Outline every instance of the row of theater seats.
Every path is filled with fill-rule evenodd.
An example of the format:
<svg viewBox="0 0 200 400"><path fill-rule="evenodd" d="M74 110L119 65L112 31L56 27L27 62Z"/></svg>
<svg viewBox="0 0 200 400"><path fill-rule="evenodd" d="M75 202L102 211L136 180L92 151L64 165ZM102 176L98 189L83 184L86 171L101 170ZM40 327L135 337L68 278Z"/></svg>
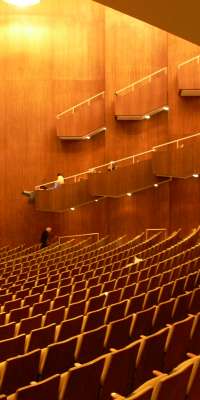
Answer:
<svg viewBox="0 0 200 400"><path fill-rule="evenodd" d="M112 393L112 399L119 400L177 400L198 400L199 398L200 386L199 388L200 368L200 356L198 356L187 354L190 358L180 364L172 370L170 374L161 373L160 371L154 371L155 377L151 379L146 382L132 393L129 397L125 397L115 393Z"/></svg>
<svg viewBox="0 0 200 400"><path fill-rule="evenodd" d="M20 319L21 313L24 309L19 309L13 310L8 314L6 319L6 314L1 314L0 338L1 340L9 338L15 335L19 335L24 333L29 334L31 330L36 330L35 335L42 336L42 343L38 338L38 346L41 347L45 337L45 329L40 329L38 333L37 330L50 324L60 324L63 320L56 340L62 340L70 336L65 336L68 332L72 332L71 336L90 329L95 329L101 325L110 323L131 314L139 311L143 312L150 307L157 304L157 308L154 325L157 329L165 323L178 320L184 317L188 312L193 313L199 311L200 291L198 287L192 291L185 292L188 283L191 288L199 285L200 275L198 271L189 275L183 279L179 278L175 281L146 293L142 293L137 296L129 297L125 300L105 306L104 304L108 297L104 294L92 298L86 302L82 301L77 303L73 303L67 308L64 306L50 310L51 304L50 300L42 303L36 303L35 307L29 309L32 316ZM43 345L50 344L46 335L46 341ZM173 296L176 290L176 300ZM83 315L84 317L84 322L82 325ZM191 276L196 279L191 280ZM121 293L125 292L125 287ZM182 284L185 279L185 285ZM108 295L113 294L111 291Z"/></svg>
<svg viewBox="0 0 200 400"><path fill-rule="evenodd" d="M94 244L83 247L87 242L86 240L75 245L70 248L69 243L67 244L57 246L50 249L46 249L32 254L26 257L21 257L21 259L14 259L9 262L2 264L2 268L6 274L6 267L17 265L23 266L36 264L38 266L42 266L41 263L44 265L55 263L63 260L66 262L72 261L72 266L74 266L76 262L83 263L83 259L90 257L89 258L91 264L92 258L95 252L96 256L93 260L97 262L99 256L101 261L104 260L105 262L114 261L113 257L117 256L117 259L126 258L127 255L133 254L137 251L141 250L148 249L150 245L155 244L148 250L154 253L156 249L167 246L166 245L177 241L179 232L176 232L168 238L158 243L159 234L155 235L151 238L133 247L134 244L139 242L144 235L140 235L124 244L116 248L116 244L115 241L99 247L101 240ZM173 247L173 251L177 248L181 251L195 241L198 236L199 229L196 229L187 237L179 242L178 246ZM7 273L9 276L11 269L7 268ZM114 248L108 251L107 250L108 246ZM91 251L91 247L96 247L96 249ZM124 251L128 249L128 253ZM74 250L78 248L78 250Z"/></svg>
<svg viewBox="0 0 200 400"><path fill-rule="evenodd" d="M142 234L129 241L122 245L116 248L116 241L109 243L103 247L99 246L101 244L101 240L95 244L81 248L78 250L74 251L74 245L71 249L73 251L66 251L70 249L61 249L58 245L56 249L53 254L47 250L38 253L40 254L35 253L35 257L32 255L15 260L10 260L12 261L2 265L5 273L6 266L19 265L23 265L23 266L36 264L40 266L55 262L60 258L60 261L63 260L69 263L69 261L73 261L73 265L78 262L83 262L84 259L97 260L99 256L101 260L103 257L106 261L106 257L113 255L120 259L122 256L125 257L127 249L134 251L141 249L147 248L153 243L157 242L157 238L159 237L159 234L155 235L151 238L142 242L140 242L139 247L134 245L137 244L144 235ZM174 240L173 238L177 236L177 232L165 240L160 242L159 247L164 245L168 242ZM114 248L108 251L107 250L108 246ZM95 246L96 247L95 251L90 248ZM8 268L7 271L9 272L12 270ZM105 251L99 251L103 249Z"/></svg>
<svg viewBox="0 0 200 400"><path fill-rule="evenodd" d="M21 279L21 286L24 281L27 275L29 281L36 279L38 277L33 275L37 273L38 269L36 270L30 269L22 272L21 268L20 268L12 273L10 269L8 271L4 271L0 280L2 288L8 288L12 282L16 282L19 286ZM92 269L88 265L81 268L73 268L70 273L73 274L73 281L77 280L81 280L80 272L82 271L82 276L85 270L85 275L81 277L88 280L89 276L94 276L96 270L96 274L101 274L102 270L93 267ZM134 255L131 259L123 259L110 265L107 265L107 271L111 271L112 269L121 268L129 262L134 260ZM45 272L42 278L42 271L45 271L50 274L53 274L53 271L47 271L44 267L39 269L40 273L40 277L41 279L40 283L47 283L47 278L45 282ZM54 270L61 273L61 270L65 271L67 267L63 264L54 265ZM199 253L200 249L199 244L192 249L196 249L196 253ZM180 254L177 258L176 262L178 262L180 258ZM190 253L188 249L188 256L190 256ZM65 276L69 276L69 270L67 275ZM143 266L141 264L141 269ZM74 275L78 275L75 277ZM171 261L173 260L168 260ZM43 282L42 280L43 277ZM150 260L149 261L150 264Z"/></svg>
<svg viewBox="0 0 200 400"><path fill-rule="evenodd" d="M0 362L11 356L29 351L38 347L43 348L51 343L67 339L75 335L83 333L87 337L86 333L91 330L107 325L106 343L106 348L113 347L118 347L126 344L128 340L137 339L142 333L147 334L162 327L167 323L180 320L190 313L199 311L200 288L198 287L192 291L179 295L176 299L172 298L157 305L144 309L145 294L112 305L108 307L99 308L84 315L80 311L79 315L73 318L65 319L65 307L49 311L45 315L39 314L32 317L23 319L18 323L13 322L0 326L0 349L2 349L0 356ZM118 329L121 333L121 339L115 337ZM135 313L133 320L132 313Z"/></svg>
<svg viewBox="0 0 200 400"><path fill-rule="evenodd" d="M158 253L164 252L165 248L169 248L169 251L175 252L180 252L191 246L195 244L198 238L199 234L199 227L189 235L181 240L178 241L179 235L179 231L172 233L170 236L163 240L160 240L160 234L157 234L150 238L139 243L135 246L132 245L125 248L123 245L116 249L114 249L108 252L104 252L104 254L96 254L94 255L90 253L84 254L84 257L82 254L78 255L71 254L73 264L82 265L84 261L91 263L95 262L96 263L102 260L107 263L113 262L117 259L126 258L129 256L137 254L141 257L146 258L145 253L148 252L148 257ZM69 258L67 261L69 262Z"/></svg>
<svg viewBox="0 0 200 400"><path fill-rule="evenodd" d="M0 249L0 263L8 261L11 259L15 259L21 257L26 256L33 253L37 252L39 249L39 244L34 244L34 245L27 247L26 247L23 245L18 246L15 248L11 248L10 250L8 246L6 246Z"/></svg>
<svg viewBox="0 0 200 400"><path fill-rule="evenodd" d="M112 304L113 303L120 298L121 300L121 297L118 297L115 296L119 296L119 292L121 296L122 292L124 289L125 288L118 288L109 293L103 293L92 300L97 306L94 306L94 308L98 308L104 306L105 302L105 301L108 302L107 306L107 310L105 306L101 309L97 311L98 313L98 317L96 312L96 316L94 312L92 317L92 312L88 314L88 315L84 317L84 324L86 320L87 321L93 321L93 323L97 321L97 320L99 316L102 321L102 323L105 323L105 317L108 313L108 310L110 314L110 311L111 307L116 307L117 310L117 307L119 312L121 306L121 310L125 310L130 299L125 303L127 303L125 308L123 308L124 306L123 301L117 304ZM195 287L199 280L199 278L197 266L197 260L191 264L192 268L194 268L194 272L190 274L190 278L182 276L182 278L179 278L180 283L176 286L179 287L178 291L180 292L180 288L182 288L181 290L184 290L186 287L186 281L187 283L187 290L191 285L190 289ZM86 294L85 300L83 300L82 300L77 303L72 303L68 308L72 305L74 308L74 309L78 308L76 309L80 311L75 311L79 313L85 312L80 310L85 310L85 308L83 308L83 305L85 305L85 301L87 302L90 301L87 296L88 292L88 289L96 287L94 286L90 286L90 288L87 287L88 283L84 286L86 287L81 289L83 290L80 290L80 287L78 285L81 285L83 281L84 280L79 280L80 278L79 276L76 283L76 278L75 280L73 276L73 285L77 283L77 288L78 287L79 287L80 295L80 296L84 296L82 295ZM132 319L132 315L129 316L125 318L121 318L124 320L118 321L115 322L119 324L115 326L118 326L117 330L115 329L117 328L113 326L111 329L111 323L109 327L111 333L112 332L120 331L120 329L119 327L122 326L123 328L121 331L122 332L127 332L127 329L130 331L130 325L128 325L128 323L132 325L133 323ZM188 306L189 304L193 304L193 306L195 302L196 305L196 301L198 298L198 290L197 288L194 292L194 294L189 293L185 293L182 298L185 300L180 300L183 302L181 303L185 305L185 312L191 311ZM93 338L97 335L97 338L99 334L101 338L101 343L102 341L102 331L103 333L108 332L108 327L107 327L105 332L105 326L102 326L102 327L95 330L99 332L87 332L82 334L81 338L79 338L79 344L82 340L83 343L87 343L87 341L92 341L89 338L91 334L94 335ZM152 308L144 310L146 313L147 314L143 313L142 315L143 310L141 313L140 317L139 317L139 313L136 314L138 315L135 321L148 320L151 313L152 316L152 313L155 314L155 307L150 307ZM139 298L141 297L142 301L142 307L143 309L144 297L146 297L145 293L142 293L137 295L132 299L131 300L131 304L135 304L133 305L139 304L138 301L140 300L140 304L141 306L141 301ZM64 306L60 308L63 310L52 310L54 314L51 314L53 318L57 318L57 312L60 316L64 310L65 313L65 308ZM71 286L71 290L69 286L71 285L66 285L64 286L68 286L68 300L74 298L70 296L73 296L73 294L75 299L79 292L73 292L76 293L75 296L71 291L72 287ZM185 269L185 273L187 270L187 275L189 271L188 267L186 268L180 268L179 266L179 269L175 268L176 269L172 268L172 269L176 270L175 275L178 273L182 274L184 271ZM74 323L77 322L78 318L79 320L83 317L78 317L74 319L75 320L67 320L62 322L64 323L62 324L71 322L71 326L75 326ZM107 287L110 289L114 289L113 285L112 287L114 279L110 280L112 281L102 283L100 286L104 285L104 283L111 285ZM47 295L48 297L49 295L52 301L51 303L51 307L52 307L54 300L53 301L54 297L51 297L54 293L55 296L55 293L50 291L53 289L51 289L48 291L52 293L48 293ZM119 285L122 285L123 287L123 282L124 276L122 276L118 278L120 279L121 278L123 279L119 280ZM150 297L152 296L152 300L154 304L155 298L156 293L152 293ZM157 281L158 283L158 276L153 282L153 279L151 280L153 287ZM44 321L47 320L41 317L43 316L39 316L40 320L41 323L44 324ZM138 288L138 286L139 281L137 284L135 283L131 285L127 285L130 286L131 286L135 285L134 289L134 291L137 286ZM52 329L52 327L47 327L42 329L46 329L46 333L48 328L50 328L53 332L53 329L56 326L54 325ZM9 305L8 304L8 309L11 305L11 312L12 312L12 306L16 305L13 303ZM40 345L36 339L36 347L34 348L40 347ZM144 290L145 286L144 282L142 287L142 284L141 287L141 291ZM145 330L142 325L141 332L141 333L145 333ZM158 288L160 287L156 288L158 294L162 288ZM112 340L113 340L113 334L107 334L109 338L110 337L112 336ZM11 313L10 313L6 315L6 321L9 316L10 319L10 315ZM27 335L27 343L29 339L30 341L30 336L32 335ZM126 337L127 339L127 335L123 334L125 335L120 335L121 337L125 338L126 335ZM53 343L52 346L58 345L61 343L55 343L55 345ZM70 273L71 274L73 275L74 270L71 270ZM191 302L190 298L192 294L193 301ZM11 302L16 300L20 300L21 301L20 299L14 299L14 297L12 301L11 299ZM103 344L105 341L105 336L103 336ZM125 314L121 313L120 317L123 317L124 315ZM101 274L105 276L103 277L106 278L106 273ZM107 350L106 346L104 349L103 347L103 351L105 351ZM14 311L17 313L20 310L13 310ZM49 282L51 285L51 283L55 284L54 280L53 282ZM17 337L21 340L20 336L24 336L22 335L21 335ZM129 340L133 339L133 338L129 336ZM82 327L82 328L79 329L86 330L87 328L86 329ZM129 272L127 276L129 276L129 274L134 274ZM125 331L124 329L125 325L127 328ZM144 276L145 275L140 275L140 278ZM44 347L44 342L41 346L42 347ZM140 273L140 271L136 271L133 273L138 272ZM147 316L145 319L145 315L148 315L148 319ZM98 355L95 352L94 356ZM146 307L148 307L148 303L147 302ZM117 314L113 313L115 314L115 320ZM135 326L137 326L138 323L139 322L137 322ZM77 345L75 346L78 346L78 341L77 339ZM72 398L70 397L65 397L70 399ZM169 273L168 278L171 276ZM16 291L14 295L15 297L16 295ZM183 317L183 313L181 317L182 319ZM64 315L65 318L68 315ZM110 322L108 318L107 322ZM15 334L16 332L16 326L15 328ZM110 345L112 344L112 341L111 340ZM46 300L43 302L48 301L50 300ZM18 319L19 317L19 313L17 318ZM112 300L107 300L110 298ZM4 307L6 303L2 306ZM98 349L98 346L95 346L95 348L97 347ZM72 394L70 396L74 395L76 394ZM40 278L43 279L44 279L44 277ZM99 284L95 285L98 286L99 286ZM104 301L103 305L102 302L102 301ZM83 327L82 321L81 324ZM82 279L84 279L83 277L82 275ZM69 278L65 278L63 279L67 279ZM173 281L172 284L173 285L174 285ZM156 289L152 289L152 291L154 290ZM194 306L196 307L198 308L198 306ZM114 333L114 337L116 336ZM119 345L121 346L121 342ZM181 279L184 278L185 280ZM98 343L98 339L97 342L95 343ZM59 392L61 393L60 389ZM94 281L91 282L94 283ZM176 293L176 292L177 291L173 292ZM66 296L66 295L67 294L63 295ZM36 316L37 318L39 317L37 316ZM140 324L138 325L139 327L140 325ZM55 329L54 329L54 333L55 331ZM45 335L43 335L43 336L47 336ZM132 266L128 267L129 268ZM112 271L115 272L117 271ZM12 295L13 297L13 292ZM180 295L179 298L181 297ZM193 300L196 299L195 301ZM110 306L111 303L112 305ZM174 304L173 307L174 309ZM73 321L73 325L72 322L72 321ZM6 324L9 325L11 324ZM48 355L48 350L47 353ZM194 267L195 265L195 269ZM48 272L50 272L49 270ZM76 274L75 276L77 276ZM92 290L94 290L93 288ZM156 308L158 308L157 306ZM103 320L102 318L103 316ZM119 334L118 336L119 338ZM147 281L147 278L146 279ZM104 282L104 279L103 280ZM58 287L57 288L58 290ZM96 291L96 288L95 289ZM56 293L57 295L57 292ZM157 298L158 300L158 297ZM180 310L180 307L179 308ZM87 324L86 325L87 327ZM6 328L6 325L5 326ZM153 330L153 327L152 328ZM47 335L48 336L48 333ZM108 342L109 344L109 341ZM3 343L2 344L3 346ZM86 346L87 348L87 345ZM92 356L92 353L91 354ZM54 315L54 317L53 316Z"/></svg>
<svg viewBox="0 0 200 400"><path fill-rule="evenodd" d="M67 319L75 317L78 315L87 313L103 307L109 307L106 314L106 322L110 322L117 317L121 317L122 313L126 315L141 308L146 308L180 294L197 286L200 281L200 275L198 269L199 258L193 262L188 262L182 269L182 266L171 269L171 273L167 275L162 274L153 276L137 283L133 282L123 287L124 280L119 279L110 281L87 288L81 290L82 285L87 285L86 281L77 282L75 290L70 292L71 287L61 286L57 293L57 289L52 289L48 291L44 291L42 295L36 293L25 297L24 300L17 298L13 300L7 301L9 294L1 295L2 307L2 311L0 315L0 323L2 324L14 322L18 322L24 318L32 317L38 314L45 314L42 324L46 325L53 322L58 323L63 319ZM121 288L113 289L114 283L120 284ZM68 292L63 295L60 290L67 288ZM181 276L174 281L170 281L172 277ZM131 274L123 277L127 279L135 274ZM188 273L189 269L195 272ZM160 281L164 275L165 280ZM105 289L111 290L105 293ZM79 284L79 292L77 289ZM56 295L61 293L61 296Z"/></svg>
<svg viewBox="0 0 200 400"><path fill-rule="evenodd" d="M145 298L145 303L144 307L147 307L158 302L177 295L183 290L191 290L194 286L197 279L198 283L198 258L195 259L180 266L169 269L160 274L153 275L151 278L145 275L149 270L148 267L141 271L129 272L136 266L132 265L125 267L121 270L115 270L110 274L118 273L105 283L104 281L110 277L109 273L92 278L87 281L83 280L67 285L62 286L69 278L63 278L61 273L61 281L57 280L48 284L55 285L54 289L44 290L47 288L43 285L36 286L31 289L25 288L15 294L9 293L0 295L1 312L0 317L1 323L16 321L17 322L23 318L41 313L44 314L51 309L62 307L68 307L68 318L72 318L81 313L92 311L97 307L107 306L127 299L131 297L136 297L147 291ZM174 283L169 281L178 277L180 278ZM148 277L140 281L137 280L146 276ZM117 276L124 273L125 271L128 275ZM18 297L24 295L24 300ZM50 279L54 276L50 275ZM58 278L56 273L56 279Z"/></svg>
<svg viewBox="0 0 200 400"><path fill-rule="evenodd" d="M101 347L102 355L95 358L91 361L87 360L88 354L92 349L95 355L96 346L102 344L102 337L105 337L105 331L104 327L98 329L99 339L101 335L101 340L95 341L91 334L84 346L82 364L77 362L77 355L80 351L83 340L83 337L77 337L49 346L45 350L37 349L24 355L7 359L6 362L0 364L0 382L1 392L9 396L9 400L13 398L27 400L32 400L28 393L21 397L17 395L9 395L17 390L20 394L20 388L32 381L37 381L39 377L42 378L42 383L45 377L54 377L58 371L60 381L58 391L54 398L50 393L47 400L73 400L83 398L89 400L110 400L110 393L118 391L126 395L152 377L152 371L156 369L168 374L174 368L181 362L186 359L186 353L191 350L192 337L195 331L196 339L199 339L200 317L200 312L195 316L191 315L184 319L160 330L148 336L143 336L139 339L118 350L112 349L109 354ZM200 371L198 371L198 394L200 389ZM41 393L38 393L37 399L42 399ZM198 400L194 396L190 400ZM158 400L164 400L161 396ZM170 400L176 397L168 397ZM36 382L35 389L38 387Z"/></svg>
<svg viewBox="0 0 200 400"><path fill-rule="evenodd" d="M78 268L74 268L70 270L63 264L54 265L50 267L33 270L29 269L23 272L19 269L13 273L10 271L6 272L6 277L3 273L0 281L1 285L0 294L5 294L8 290L15 293L17 290L30 288L36 284L37 286L42 285L48 285L48 289L55 287L56 283L52 281L57 281L65 279L65 285L82 280L95 280L95 276L103 275L101 278L101 282L108 280L115 279L121 275L120 269L123 269L123 275L130 272L129 264L127 266L127 259L123 259L113 264L98 268L92 268L88 266ZM181 261L191 258L199 254L200 250L200 246L199 244L190 249L178 254L172 258L168 258L164 263L159 263L159 266L153 265L150 272L155 274L160 272L173 262L173 265L177 264ZM143 278L148 275L148 269L139 263L138 269L134 266L135 273L140 268L139 275L135 278L141 280L143 273ZM14 280L15 284L11 287ZM93 281L93 285L97 283Z"/></svg>
<svg viewBox="0 0 200 400"><path fill-rule="evenodd" d="M25 263L31 264L52 258L53 259L58 255L63 256L61 255L77 254L84 249L88 248L93 245L95 249L101 241L96 242L89 246L89 244L91 241L91 236L87 239L81 240L79 241L74 239L68 240L60 244L57 242L55 242L49 246L43 249L30 251L31 252L25 255L21 255L22 251L15 254L4 256L0 258L0 268L3 269L7 266L11 267L18 264L27 264ZM35 246L38 249L38 245L33 245L33 250Z"/></svg>

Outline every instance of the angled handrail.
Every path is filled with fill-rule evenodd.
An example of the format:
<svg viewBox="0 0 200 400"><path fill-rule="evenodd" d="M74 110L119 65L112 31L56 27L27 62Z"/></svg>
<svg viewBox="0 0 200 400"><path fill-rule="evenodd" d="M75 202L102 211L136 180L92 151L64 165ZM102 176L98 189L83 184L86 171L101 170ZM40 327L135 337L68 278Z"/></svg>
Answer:
<svg viewBox="0 0 200 400"><path fill-rule="evenodd" d="M195 60L197 60L198 64L200 61L200 55L198 55L196 56L191 58L183 62L178 64L177 67L178 68L182 67L182 66L187 64Z"/></svg>
<svg viewBox="0 0 200 400"><path fill-rule="evenodd" d="M157 145L153 147L153 151L155 151L157 148L164 147L170 144L177 143L178 146L179 142L181 142L188 139L195 137L200 136L200 132L198 132L198 133L181 138L177 139L176 139L172 141L167 142L159 145Z"/></svg>
<svg viewBox="0 0 200 400"><path fill-rule="evenodd" d="M73 178L75 183L76 182L78 177L80 177L84 175L88 175L88 174L96 171L99 169L110 166L110 165L114 164L115 166L126 160L132 160L133 165L134 164L136 159L146 154L149 154L153 152L158 148L163 147L170 144L177 143L177 145L181 142L185 140L199 136L200 136L200 132L198 133L180 138L167 142L161 144L153 147L152 149L126 157L117 160L113 160L107 163L94 167L92 167L85 171L80 173L74 174L70 176L64 178L65 182ZM55 183L56 181L55 180L44 184L42 185L50 185ZM39 189L41 185L37 185L36 187L35 185L35 190Z"/></svg>
<svg viewBox="0 0 200 400"><path fill-rule="evenodd" d="M60 113L56 115L57 120L58 119L69 112L74 112L76 108L77 108L85 104L88 104L89 105L91 101L99 97L104 95L105 93L105 91L103 91L99 93L98 94L91 97L71 107Z"/></svg>
<svg viewBox="0 0 200 400"><path fill-rule="evenodd" d="M146 80L150 80L151 82L151 78L156 75L161 73L161 72L165 71L166 74L167 72L167 67L164 67L160 69L140 79L130 84L123 88L116 91L115 94L116 95L117 95L128 89L133 88L138 84Z"/></svg>

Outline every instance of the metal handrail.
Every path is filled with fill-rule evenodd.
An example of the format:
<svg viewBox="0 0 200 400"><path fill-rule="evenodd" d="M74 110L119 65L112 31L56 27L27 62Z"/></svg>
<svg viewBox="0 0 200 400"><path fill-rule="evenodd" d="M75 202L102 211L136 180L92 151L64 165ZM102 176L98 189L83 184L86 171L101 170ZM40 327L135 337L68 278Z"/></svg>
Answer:
<svg viewBox="0 0 200 400"><path fill-rule="evenodd" d="M111 161L107 163L100 165L96 167L92 167L85 171L81 173L75 174L64 178L64 182L65 181L72 179L75 179L82 176L95 171L102 168L110 166L112 164L116 165L121 162L132 159L134 164L135 159L140 156L150 153L154 150L152 148L151 150L145 151L141 153L136 153L138 154L133 155L120 159ZM50 182L42 184L42 185L47 186L53 184L55 184L56 181L55 180ZM37 185L36 187L35 185L35 190L41 189L40 188L41 185Z"/></svg>
<svg viewBox="0 0 200 400"><path fill-rule="evenodd" d="M151 80L152 77L162 72L163 71L167 72L167 67L165 67L152 73L146 76L145 77L138 80L121 89L116 91L115 94L116 95L117 95L122 92L130 88L132 88L136 85L148 79Z"/></svg>
<svg viewBox="0 0 200 400"><path fill-rule="evenodd" d="M200 55L196 55L198 56L193 57L190 59L186 61L179 64L178 64L177 68L183 67L182 66L187 64L195 60L197 60L199 63L200 57Z"/></svg>
<svg viewBox="0 0 200 400"><path fill-rule="evenodd" d="M73 235L65 235L59 236L58 240L60 244L61 242L61 240L67 238L72 238L72 239L80 237L91 236L96 236L98 241L99 239L100 234L96 232L94 233L79 234Z"/></svg>
<svg viewBox="0 0 200 400"><path fill-rule="evenodd" d="M56 118L59 119L60 119L60 117L71 111L74 112L76 108L77 108L85 104L88 104L89 105L91 101L105 94L105 91L103 91L99 93L98 94L91 97L73 106L62 112L58 114L57 114Z"/></svg>
<svg viewBox="0 0 200 400"><path fill-rule="evenodd" d="M191 138L195 137L200 135L200 132L198 132L198 133L181 138L177 139L176 139L172 141L167 142L159 145L157 145L153 147L153 151L158 148L166 146L170 144L177 143L178 145L178 143Z"/></svg>
<svg viewBox="0 0 200 400"><path fill-rule="evenodd" d="M131 160L131 158L134 165L134 163L136 158L137 158L146 154L152 153L154 151L158 148L163 147L167 145L175 143L179 144L179 142L181 142L185 140L199 136L200 136L200 132L195 134L191 135L171 141L155 146L151 149L143 152L116 160L111 161L107 163L94 167L92 167L85 171L81 173L75 174L72 175L64 178L64 181L67 181L73 178L76 183L76 179L84 175L88 175L89 173L97 171L99 169L113 165L111 164L117 165L122 162L127 160ZM54 184L56 182L55 180L44 184L42 184L46 186ZM41 185L37 185L36 187L35 185L35 190L39 189Z"/></svg>

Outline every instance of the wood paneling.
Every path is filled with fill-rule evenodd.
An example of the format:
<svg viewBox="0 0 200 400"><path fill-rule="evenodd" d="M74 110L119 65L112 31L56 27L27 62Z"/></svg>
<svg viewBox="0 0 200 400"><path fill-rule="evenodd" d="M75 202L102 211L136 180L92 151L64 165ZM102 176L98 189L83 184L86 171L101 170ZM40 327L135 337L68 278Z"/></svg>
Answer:
<svg viewBox="0 0 200 400"><path fill-rule="evenodd" d="M40 5L24 9L18 9L1 2L0 7L0 44L1 52L0 75L0 98L1 110L0 129L1 133L0 138L1 149L0 166L2 178L0 200L1 242L17 243L22 241L29 242L36 241L40 236L40 232L46 224L55 226L59 233L60 216L35 211L33 206L20 194L23 189L32 190L35 185L55 179L57 172L62 172L65 176L100 163L104 162L104 137L95 138L92 143L84 142L77 150L76 143L69 144L60 142L56 136L55 116L69 106L104 90L104 8L88 0L84 2L77 0L73 2L44 0Z"/></svg>
<svg viewBox="0 0 200 400"><path fill-rule="evenodd" d="M178 227L182 227L183 233L187 232L198 225L200 221L200 210L199 206L200 198L200 183L199 179L193 178L184 180L178 179L173 180L170 187L170 225L172 230Z"/></svg>
<svg viewBox="0 0 200 400"><path fill-rule="evenodd" d="M126 196L119 199L108 199L108 221L109 233L113 233L118 232L118 234L128 233L137 234L143 231L147 228L168 228L169 214L169 184L167 183L158 187L139 192L131 197Z"/></svg>
<svg viewBox="0 0 200 400"><path fill-rule="evenodd" d="M163 107L167 105L167 70L163 70L157 74L138 83L122 92L116 94L115 99L115 114L118 118L120 116L135 117L141 117L147 114L151 114L151 112L155 112L162 109Z"/></svg>
<svg viewBox="0 0 200 400"><path fill-rule="evenodd" d="M143 78L147 75L167 66L167 33L161 31L135 19L119 13L110 9L106 9L106 29L105 56L106 62L105 66L106 88L106 125L108 129L106 137L106 162L148 150L154 145L165 141L167 137L167 133L168 113L160 113L150 120L141 122L129 121L116 121L114 107L114 93L133 82L139 79Z"/></svg>
<svg viewBox="0 0 200 400"><path fill-rule="evenodd" d="M0 2L0 44L1 52L0 75L0 101L1 107L0 130L0 143L2 151L0 159L1 179L0 208L1 234L1 243L33 242L39 239L41 230L47 225L51 225L56 233L83 233L98 231L104 234L109 232L118 234L127 232L136 233L146 228L166 227L173 228L183 225L187 230L200 222L199 213L199 179L180 183L177 179L171 184L165 184L156 189L147 190L129 198L102 200L63 214L40 213L21 195L21 191L55 179L58 171L66 176L83 171L100 164L148 150L158 144L199 131L200 121L199 112L200 100L196 98L191 99L178 97L177 68L178 64L200 53L198 47L142 22L96 4L90 0L68 2L64 0L43 0L40 5L22 11ZM117 122L114 116L114 93L128 84L168 65L168 95L170 112L157 115L149 121L137 122ZM67 108L106 89L105 105L107 133L93 139L79 143L60 142L56 136L55 116Z"/></svg>
<svg viewBox="0 0 200 400"><path fill-rule="evenodd" d="M168 135L170 140L181 137L198 132L199 131L200 123L199 117L200 99L198 98L184 98L178 95L178 86L177 65L199 54L200 50L199 46L194 45L190 43L172 35L168 35L168 97L170 109L169 118L169 131Z"/></svg>

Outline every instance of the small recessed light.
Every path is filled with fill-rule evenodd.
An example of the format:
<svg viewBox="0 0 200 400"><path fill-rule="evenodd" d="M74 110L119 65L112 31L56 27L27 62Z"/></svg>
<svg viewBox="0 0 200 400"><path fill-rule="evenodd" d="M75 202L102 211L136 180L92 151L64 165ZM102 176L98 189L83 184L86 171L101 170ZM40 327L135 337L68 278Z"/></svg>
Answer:
<svg viewBox="0 0 200 400"><path fill-rule="evenodd" d="M192 176L195 178L198 178L199 176L199 174L198 173L194 173Z"/></svg>
<svg viewBox="0 0 200 400"><path fill-rule="evenodd" d="M71 207L70 210L73 211L76 209L73 207Z"/></svg>
<svg viewBox="0 0 200 400"><path fill-rule="evenodd" d="M132 195L132 193L128 192L126 195L129 197L133 196Z"/></svg>
<svg viewBox="0 0 200 400"><path fill-rule="evenodd" d="M147 120L151 118L151 116L149 115L145 115L144 118L145 119Z"/></svg>
<svg viewBox="0 0 200 400"><path fill-rule="evenodd" d="M157 188L159 186L158 183L155 183L154 186L155 187Z"/></svg>
<svg viewBox="0 0 200 400"><path fill-rule="evenodd" d="M165 106L163 106L163 110L165 111L169 111L169 106L167 105Z"/></svg>

